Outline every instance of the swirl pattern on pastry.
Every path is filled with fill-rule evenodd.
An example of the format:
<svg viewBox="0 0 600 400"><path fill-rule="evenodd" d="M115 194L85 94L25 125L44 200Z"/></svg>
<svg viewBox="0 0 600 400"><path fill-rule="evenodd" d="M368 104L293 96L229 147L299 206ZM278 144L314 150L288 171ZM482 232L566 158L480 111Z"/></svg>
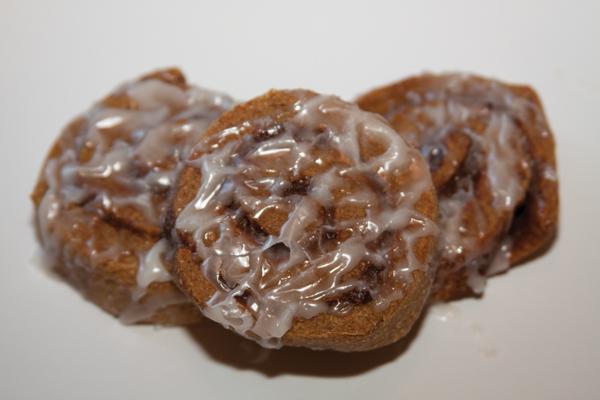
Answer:
<svg viewBox="0 0 600 400"><path fill-rule="evenodd" d="M528 87L508 85L492 80L466 74L445 74L416 76L373 91L359 98L357 102L362 109L382 114L408 142L419 148L428 161L439 197L440 217L440 253L438 258L439 270L436 282L434 299L442 300L482 293L486 277L503 271L510 266L532 257L550 244L555 235L558 217L558 189L553 137L546 121L540 101L534 91Z"/></svg>
<svg viewBox="0 0 600 400"><path fill-rule="evenodd" d="M334 97L303 90L273 91L238 106L215 121L195 149L180 177L173 204L173 235L177 248L173 267L181 288L199 304L204 315L267 347L278 347L283 344L342 350L365 350L391 343L406 334L419 314L428 295L433 273L430 263L437 231L435 220L437 209L431 178L424 160L380 117Z"/></svg>
<svg viewBox="0 0 600 400"><path fill-rule="evenodd" d="M57 270L90 299L109 312L120 317L125 323L148 322L175 324L197 321L199 314L174 285L162 262L167 243L162 237L162 217L173 181L193 143L212 121L234 103L228 96L189 85L178 69L168 69L155 72L121 86L67 126L50 151L32 196L36 209L36 224L41 242L46 252L51 255Z"/></svg>

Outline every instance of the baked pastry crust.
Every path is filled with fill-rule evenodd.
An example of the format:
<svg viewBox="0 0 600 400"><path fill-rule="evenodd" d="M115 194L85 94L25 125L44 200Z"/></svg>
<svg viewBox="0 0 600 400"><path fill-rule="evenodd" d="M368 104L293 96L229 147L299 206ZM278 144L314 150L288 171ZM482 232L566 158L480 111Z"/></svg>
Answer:
<svg viewBox="0 0 600 400"><path fill-rule="evenodd" d="M182 291L189 295L208 317L267 347L286 345L343 351L362 351L384 346L406 335L418 317L427 299L433 276L429 263L435 247L437 203L428 170L418 152L406 145L381 118L331 96L324 96L305 90L273 91L242 104L225 113L211 125L181 174L173 200L170 225L175 253L171 268ZM374 261L379 250L383 254L380 265ZM402 211L407 219L402 223L397 217ZM403 266L407 267L404 276L398 278ZM366 230L363 236L358 230L360 225Z"/></svg>
<svg viewBox="0 0 600 400"><path fill-rule="evenodd" d="M427 74L406 79L372 91L358 98L360 108L383 115L402 136L419 148L429 163L440 201L441 248L438 260L439 268L433 298L439 300L448 300L482 293L486 277L504 271L509 267L536 256L551 244L557 232L559 201L553 136L546 120L540 100L534 90L526 86L510 85L481 77L465 74L451 74L435 75Z"/></svg>
<svg viewBox="0 0 600 400"><path fill-rule="evenodd" d="M189 324L199 320L201 315L172 282L162 263L167 243L162 237L162 216L172 180L180 165L180 158L186 154L188 142L200 134L211 121L232 105L232 101L226 96L190 86L181 72L174 68L154 72L121 86L67 126L50 149L31 197L35 207L35 225L42 246L51 259L56 271L88 299L126 323L153 323L170 325Z"/></svg>

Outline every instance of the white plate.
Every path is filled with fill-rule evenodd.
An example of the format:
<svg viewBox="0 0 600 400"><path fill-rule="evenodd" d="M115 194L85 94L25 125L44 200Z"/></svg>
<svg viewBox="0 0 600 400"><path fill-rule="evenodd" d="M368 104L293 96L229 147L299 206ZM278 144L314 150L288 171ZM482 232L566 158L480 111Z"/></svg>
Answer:
<svg viewBox="0 0 600 400"><path fill-rule="evenodd" d="M600 49L599 2L554 2L509 1L489 3L456 1L396 3L371 1L362 6L301 2L264 4L257 2L166 3L109 1L95 2L3 2L0 14L0 157L2 181L0 312L0 398L89 399L125 398L166 399L186 398L291 399L382 399L387 398L502 399L597 398L600 391L600 295L599 234L600 180ZM397 346L366 354L342 355L289 349L276 353L263 352L208 323L194 331L145 327L125 327L83 300L71 288L43 272L30 223L31 207L27 197L45 152L62 125L118 83L150 69L167 65L181 65L194 83L226 91L243 100L273 87L306 87L351 98L369 88L422 71L468 70L514 82L530 82L540 93L557 139L562 206L560 236L551 253L491 281L483 300L467 300L432 309L408 347Z"/></svg>

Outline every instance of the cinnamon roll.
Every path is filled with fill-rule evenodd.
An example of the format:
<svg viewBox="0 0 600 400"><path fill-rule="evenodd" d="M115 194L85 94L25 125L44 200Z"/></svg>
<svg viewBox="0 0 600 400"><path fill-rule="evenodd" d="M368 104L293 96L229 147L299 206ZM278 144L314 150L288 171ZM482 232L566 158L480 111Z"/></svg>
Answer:
<svg viewBox="0 0 600 400"><path fill-rule="evenodd" d="M538 254L551 243L557 230L558 210L558 186L553 138L537 94L530 87L510 85L476 76L464 74L426 75L407 79L373 91L360 97L357 102L362 109L383 115L405 140L419 149L428 162L439 199L440 221L440 243L437 259L438 269L433 300L445 300L482 293L486 277L503 271Z"/></svg>
<svg viewBox="0 0 600 400"><path fill-rule="evenodd" d="M167 224L175 250L170 265L180 287L198 305L205 316L266 347L287 345L344 351L362 351L386 345L406 335L418 317L428 297L434 271L430 262L435 250L437 203L427 164L418 151L408 146L384 119L337 98L303 90L273 91L242 104L218 118L196 144L179 178Z"/></svg>
<svg viewBox="0 0 600 400"><path fill-rule="evenodd" d="M42 246L51 257L57 271L89 299L108 312L120 317L125 323L146 322L165 324L183 324L197 321L201 316L175 286L163 265L167 242L162 233L162 219L173 181L193 143L211 122L233 104L228 96L189 85L178 69L167 69L146 75L137 80L122 85L67 126L50 150L32 195L35 208L35 223Z"/></svg>

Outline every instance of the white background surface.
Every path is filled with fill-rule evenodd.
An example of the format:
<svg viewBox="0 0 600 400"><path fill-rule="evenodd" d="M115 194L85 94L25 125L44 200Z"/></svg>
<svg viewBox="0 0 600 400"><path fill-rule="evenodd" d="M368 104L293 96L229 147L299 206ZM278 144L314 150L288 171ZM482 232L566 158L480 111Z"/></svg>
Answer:
<svg viewBox="0 0 600 400"><path fill-rule="evenodd" d="M0 399L134 399L220 398L255 399L390 399L413 398L448 399L592 399L600 394L600 250L598 224L600 220L600 49L600 1L537 2L520 0L489 3L454 1L365 2L362 6L305 1L268 3L253 1L170 2L76 1L1 1L0 6L0 170L2 174L0 312ZM484 300L468 300L433 309L406 350L399 345L362 355L342 355L295 350L266 354L207 323L193 331L123 326L88 303L66 285L44 273L30 223L31 207L28 196L47 148L63 124L122 81L161 66L181 65L192 82L230 93L243 100L272 88L302 87L350 98L372 87L422 71L468 70L510 81L530 83L539 91L556 135L561 189L561 238L549 254L490 282Z"/></svg>

